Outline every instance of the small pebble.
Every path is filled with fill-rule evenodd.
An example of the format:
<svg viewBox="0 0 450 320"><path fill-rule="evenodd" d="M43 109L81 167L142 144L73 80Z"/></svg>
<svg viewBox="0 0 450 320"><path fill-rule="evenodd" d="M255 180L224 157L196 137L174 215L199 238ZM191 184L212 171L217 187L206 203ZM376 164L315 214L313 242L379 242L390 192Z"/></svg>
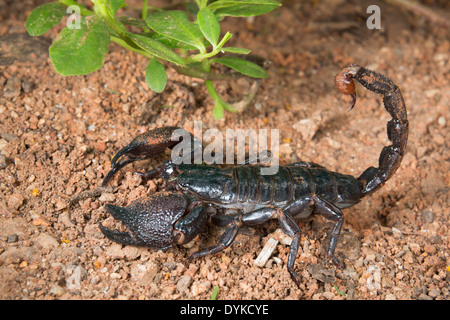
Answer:
<svg viewBox="0 0 450 320"><path fill-rule="evenodd" d="M13 234L13 235L7 237L7 243L13 243L17 242L19 237L18 236L17 234Z"/></svg>
<svg viewBox="0 0 450 320"><path fill-rule="evenodd" d="M419 295L418 300L433 300L433 298L427 295L422 293L422 294Z"/></svg>
<svg viewBox="0 0 450 320"><path fill-rule="evenodd" d="M55 284L51 287L50 292L50 293L56 295L56 296L60 296L64 293L64 289L57 284Z"/></svg>
<svg viewBox="0 0 450 320"><path fill-rule="evenodd" d="M421 216L422 214L422 217L426 223L432 223L434 220L434 215L432 211L433 210L425 210L427 211L422 211Z"/></svg>
<svg viewBox="0 0 450 320"><path fill-rule="evenodd" d="M330 269L321 265L317 264L311 264L307 266L307 270L311 275L313 278L325 283L332 283L336 281L335 273L335 269Z"/></svg>
<svg viewBox="0 0 450 320"><path fill-rule="evenodd" d="M187 290L192 281L192 277L188 275L185 275L179 280L176 287L178 292L183 292Z"/></svg>
<svg viewBox="0 0 450 320"><path fill-rule="evenodd" d="M4 154L0 154L0 169L2 169L6 168L7 164L7 159L5 155Z"/></svg>
<svg viewBox="0 0 450 320"><path fill-rule="evenodd" d="M22 89L24 93L28 93L32 91L34 88L34 83L30 82L31 81L24 80L22 83Z"/></svg>
<svg viewBox="0 0 450 320"><path fill-rule="evenodd" d="M165 267L169 269L170 270L172 270L176 268L177 264L176 262L172 261L166 261L168 262L164 262L163 265Z"/></svg>
<svg viewBox="0 0 450 320"><path fill-rule="evenodd" d="M101 141L97 142L95 145L96 149L100 151L100 152L104 152L105 151L107 147L105 142Z"/></svg>
<svg viewBox="0 0 450 320"><path fill-rule="evenodd" d="M331 292L324 292L323 295L324 298L328 300L333 300L334 296L335 298L335 293Z"/></svg>
<svg viewBox="0 0 450 320"><path fill-rule="evenodd" d="M7 204L10 209L18 210L21 205L22 205L24 201L24 197L20 194L11 194L7 199Z"/></svg>
<svg viewBox="0 0 450 320"><path fill-rule="evenodd" d="M1 138L7 141L8 142L10 142L16 139L18 139L20 138L16 135L11 133L7 133L3 132L4 133L0 133Z"/></svg>
<svg viewBox="0 0 450 320"><path fill-rule="evenodd" d="M99 198L100 201L103 202L108 202L106 203L113 202L115 199L115 195L111 193L102 193L102 194Z"/></svg>
<svg viewBox="0 0 450 320"><path fill-rule="evenodd" d="M7 81L3 90L3 97L8 99L12 99L20 95L21 89L21 80L16 77L12 76Z"/></svg>
<svg viewBox="0 0 450 320"><path fill-rule="evenodd" d="M208 281L206 281L199 283L200 282L195 282L192 286L192 287L191 291L194 296L197 296L208 291L210 289L211 285L212 284Z"/></svg>
<svg viewBox="0 0 450 320"><path fill-rule="evenodd" d="M424 247L424 251L430 254L433 254L436 250L435 246L427 244L425 244Z"/></svg>

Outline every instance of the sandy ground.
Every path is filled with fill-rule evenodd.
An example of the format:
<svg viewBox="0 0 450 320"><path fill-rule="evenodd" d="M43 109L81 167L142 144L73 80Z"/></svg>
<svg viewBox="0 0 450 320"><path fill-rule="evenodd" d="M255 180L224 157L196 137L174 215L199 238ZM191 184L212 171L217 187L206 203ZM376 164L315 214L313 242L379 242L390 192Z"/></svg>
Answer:
<svg viewBox="0 0 450 320"><path fill-rule="evenodd" d="M268 79L263 80L253 103L241 114L228 114L218 122L210 115L213 105L201 80L179 75L170 67L168 89L158 96L145 85L144 71L148 60L111 44L103 69L86 76L62 77L55 72L48 58L48 46L58 33L54 30L39 38L31 38L25 33L24 22L30 11L43 1L0 2L0 295L4 299L210 299L214 288L218 288L217 299L275 299L445 300L450 298L449 171L450 39L449 32L425 18L379 1L287 1L278 11L253 19L225 19L221 29L233 32L232 46L250 48L254 53L271 61ZM142 131L162 126L181 125L190 130L195 120L202 120L203 129L216 128L223 131L227 128L279 129L281 165L303 160L322 164L331 170L358 176L369 166L376 166L382 147L389 144L385 127L389 117L382 106L381 98L359 86L357 107L349 113L350 98L338 94L334 87L333 76L344 67L355 62L385 74L401 88L407 105L410 130L407 152L397 173L381 190L345 211L345 222L337 253L347 266L342 270L336 269L327 258L328 233L333 225L319 215L298 222L303 232L295 268L302 278L299 288L292 282L285 267L289 246L279 243L270 260L262 267L254 266L254 260L278 227L277 221L255 228L245 228L230 248L221 253L196 260L186 268L182 262L191 253L215 242L222 230L210 225L191 244L164 251L115 244L103 236L98 227L99 222L111 227L116 224L103 208L106 203L126 205L135 199L162 189L162 180L144 181L132 173L157 164L161 160L136 164L126 168L112 180L110 190L99 197L80 200L72 209L70 221L68 208L69 200L81 192L95 190L109 169L112 156ZM242 80L217 83L220 94L230 102L239 101L252 82ZM366 8L371 4L380 5L382 29L368 30ZM430 1L425 4L442 14L450 14L447 1Z"/></svg>

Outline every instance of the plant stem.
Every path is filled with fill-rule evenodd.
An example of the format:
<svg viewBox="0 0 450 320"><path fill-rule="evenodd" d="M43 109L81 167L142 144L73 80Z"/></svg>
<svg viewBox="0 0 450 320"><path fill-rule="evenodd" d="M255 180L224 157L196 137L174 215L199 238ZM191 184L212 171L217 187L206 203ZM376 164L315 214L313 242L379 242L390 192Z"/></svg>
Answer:
<svg viewBox="0 0 450 320"><path fill-rule="evenodd" d="M195 0L196 3L199 9L200 10L204 8L205 7L206 7L208 0Z"/></svg>
<svg viewBox="0 0 450 320"><path fill-rule="evenodd" d="M217 49L219 49L220 50L223 46L232 36L232 35L228 30L227 32L223 37L221 41L217 44Z"/></svg>
<svg viewBox="0 0 450 320"><path fill-rule="evenodd" d="M105 5L106 1L104 0L91 0L96 6L98 15L101 16L111 29L120 37L122 41L117 42L119 39L112 36L114 42L118 43L121 42L121 46L127 45L126 48L135 52L142 51L140 47L128 36L124 25L115 20L115 19Z"/></svg>
<svg viewBox="0 0 450 320"><path fill-rule="evenodd" d="M230 32L227 32L217 46L212 50L208 53L200 53L189 57L185 59L187 64L189 63L196 62L201 62L220 53L224 44L233 36Z"/></svg>
<svg viewBox="0 0 450 320"><path fill-rule="evenodd" d="M147 52L140 49L141 48L136 48L129 45L127 42L120 38L114 37L116 36L111 36L111 40L121 46L128 50L129 50L144 56L148 58L152 58L154 56Z"/></svg>
<svg viewBox="0 0 450 320"><path fill-rule="evenodd" d="M236 72L232 72L225 74L206 72L197 69L182 67L174 65L173 66L173 67L178 73L183 74L188 76L205 80L235 80L244 77L244 75L240 73Z"/></svg>
<svg viewBox="0 0 450 320"><path fill-rule="evenodd" d="M147 17L148 11L148 0L143 0L142 11L141 18L145 21Z"/></svg>
<svg viewBox="0 0 450 320"><path fill-rule="evenodd" d="M213 100L215 102L220 99L217 92L214 87L211 80L206 80L205 83L205 85Z"/></svg>

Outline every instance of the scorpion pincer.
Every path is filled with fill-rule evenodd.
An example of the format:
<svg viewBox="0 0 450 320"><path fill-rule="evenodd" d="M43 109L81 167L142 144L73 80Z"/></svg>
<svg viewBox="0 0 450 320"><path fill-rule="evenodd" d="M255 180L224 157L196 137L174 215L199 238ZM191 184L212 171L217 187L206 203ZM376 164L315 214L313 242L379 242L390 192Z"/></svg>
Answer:
<svg viewBox="0 0 450 320"><path fill-rule="evenodd" d="M271 175L261 175L259 166L246 164L225 167L191 164L175 164L171 160L142 175L147 178L161 177L168 181L169 191L160 192L132 202L127 208L106 204L106 211L126 226L131 233L112 230L100 225L102 233L112 241L127 245L141 245L162 249L189 242L202 231L209 220L225 229L217 244L194 253L186 259L186 264L193 259L222 251L231 245L242 226L253 226L265 223L271 219L278 219L281 229L292 238L286 267L294 281L299 284L300 278L293 268L298 251L301 231L296 219L306 218L313 213L321 215L334 223L327 252L332 262L342 269L342 264L334 254L343 223L343 214L341 210L357 204L361 198L378 190L398 170L406 149L408 134L408 124L406 108L400 89L389 79L378 73L353 64L340 72L334 80L340 93L351 95L353 99L353 107L356 101L354 79L372 92L383 95L384 107L392 118L387 124L387 135L392 144L383 148L380 155L378 167L369 167L357 178L352 176L330 171L315 163L301 162L279 167L278 173ZM136 138L112 159L112 168L101 185L105 186L114 174L128 163L151 158L181 142L172 140L172 134L178 127L163 127L147 131Z"/></svg>

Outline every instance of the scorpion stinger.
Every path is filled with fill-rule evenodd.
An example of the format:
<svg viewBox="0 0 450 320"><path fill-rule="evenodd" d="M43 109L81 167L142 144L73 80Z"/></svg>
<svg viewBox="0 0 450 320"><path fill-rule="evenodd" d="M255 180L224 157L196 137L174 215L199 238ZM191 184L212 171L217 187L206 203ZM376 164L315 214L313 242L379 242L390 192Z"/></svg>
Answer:
<svg viewBox="0 0 450 320"><path fill-rule="evenodd" d="M100 225L101 230L109 239L123 244L146 245L153 248L167 248L173 244L188 243L203 230L207 220L226 229L215 244L191 254L184 262L189 263L195 258L217 253L230 247L242 226L256 226L276 218L281 228L292 240L287 261L287 269L292 279L299 285L301 278L295 270L295 264L302 232L297 221L318 213L334 223L327 253L333 263L341 269L344 265L334 254L344 221L343 209L353 206L363 198L379 189L398 169L406 150L408 134L408 122L405 104L399 89L392 81L380 74L359 66L353 65L342 70L334 80L339 91L352 97L354 107L356 100L355 79L372 92L383 95L384 106L392 118L387 125L387 135L392 144L383 148L380 155L378 168L372 167L365 170L359 178L331 171L320 165L303 161L279 167L277 172L272 175L261 174L261 166L250 165L250 161L240 165L221 167L210 165L188 164L169 161L143 175L149 178L158 175L168 182L165 188L171 188L171 192L164 191L134 201L127 208L105 205L107 212L127 226L130 232L112 231ZM114 157L111 170L104 179L103 185L121 168L130 162L155 156L167 148L174 148L178 142L170 140L175 127L151 130L135 139Z"/></svg>

